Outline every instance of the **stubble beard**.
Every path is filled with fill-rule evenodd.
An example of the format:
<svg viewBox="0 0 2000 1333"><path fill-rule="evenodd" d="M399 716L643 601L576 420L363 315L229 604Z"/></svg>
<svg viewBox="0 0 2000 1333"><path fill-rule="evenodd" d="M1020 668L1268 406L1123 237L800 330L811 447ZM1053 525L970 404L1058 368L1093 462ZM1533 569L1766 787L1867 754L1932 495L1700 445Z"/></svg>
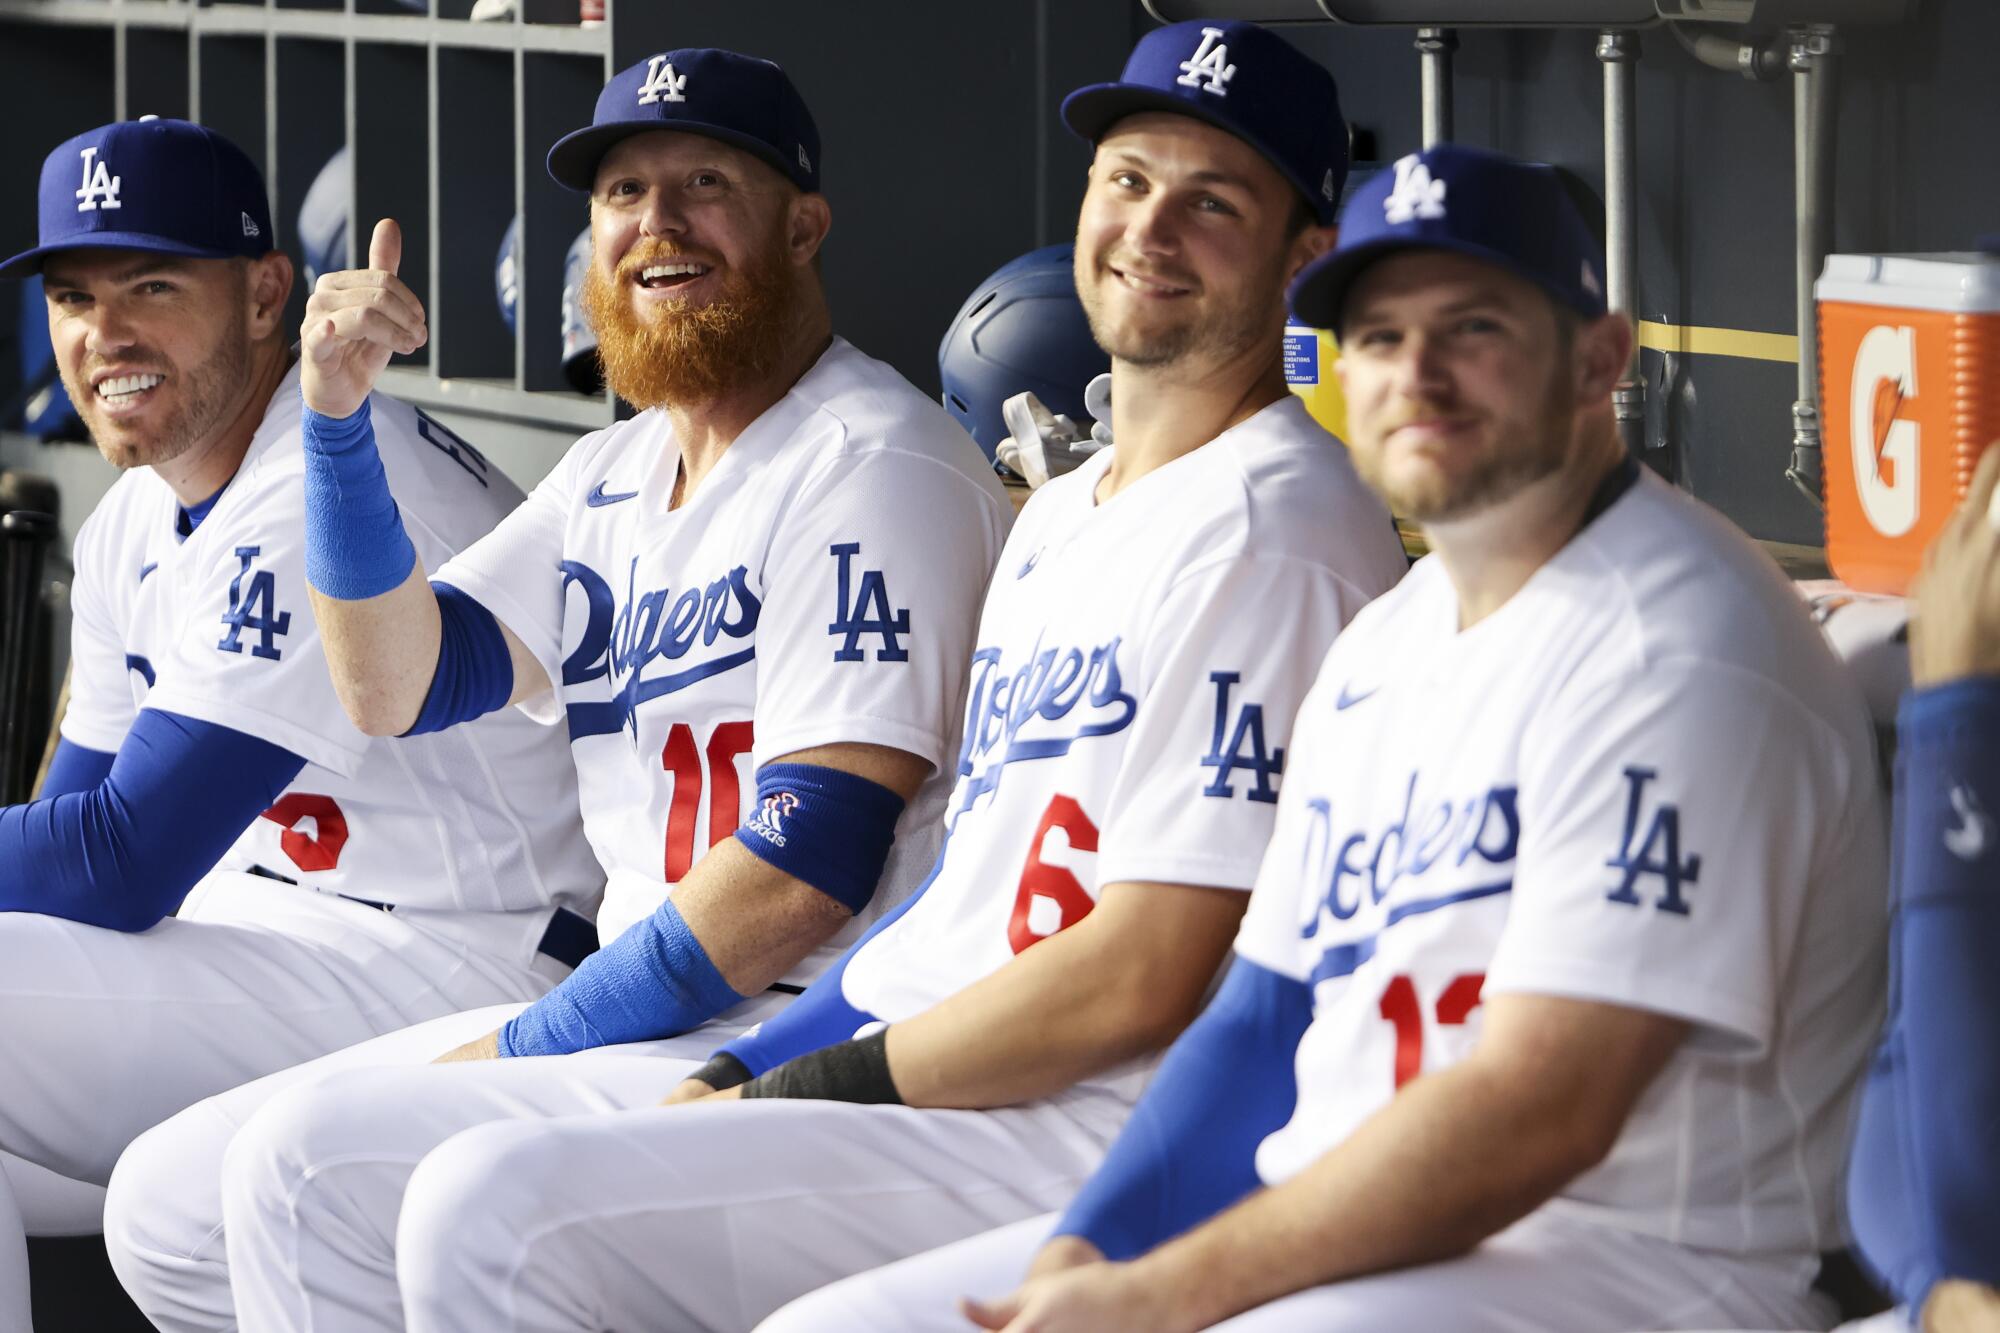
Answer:
<svg viewBox="0 0 2000 1333"><path fill-rule="evenodd" d="M583 308L596 335L605 382L617 395L638 409L713 401L743 387L764 381L778 368L803 307L803 277L786 261L777 236L752 264L728 274L723 293L706 305L691 308L683 301L669 301L651 318L641 318L629 293L633 275L648 264L670 261L679 253L669 246L636 247L622 259L616 278L606 279L594 261L590 264L582 292Z"/></svg>
<svg viewBox="0 0 2000 1333"><path fill-rule="evenodd" d="M1566 467L1576 448L1575 394L1569 382L1566 360L1559 360L1534 416L1523 425L1503 426L1492 450L1467 472L1451 477L1428 476L1416 482L1400 482L1389 474L1383 449L1350 451L1363 481L1380 496L1395 515L1419 523L1440 523L1466 519L1502 502Z"/></svg>
<svg viewBox="0 0 2000 1333"><path fill-rule="evenodd" d="M236 394L250 374L251 347L247 314L239 308L209 356L187 373L172 371L166 359L141 351L129 358L147 366L169 366L169 372L186 387L181 407L144 439L115 439L109 430L100 429L101 410L87 378L76 384L64 373L65 387L84 420L101 455L120 470L171 463L214 435Z"/></svg>
<svg viewBox="0 0 2000 1333"><path fill-rule="evenodd" d="M1094 280L1078 284L1079 295L1094 339L1109 356L1131 365L1156 369L1181 364L1217 365L1239 357L1273 334L1282 324L1273 313L1280 276L1274 264L1272 272L1245 275L1206 318L1187 318L1167 328L1145 330L1113 322L1100 295L1102 285L1119 282L1105 256L1096 259Z"/></svg>

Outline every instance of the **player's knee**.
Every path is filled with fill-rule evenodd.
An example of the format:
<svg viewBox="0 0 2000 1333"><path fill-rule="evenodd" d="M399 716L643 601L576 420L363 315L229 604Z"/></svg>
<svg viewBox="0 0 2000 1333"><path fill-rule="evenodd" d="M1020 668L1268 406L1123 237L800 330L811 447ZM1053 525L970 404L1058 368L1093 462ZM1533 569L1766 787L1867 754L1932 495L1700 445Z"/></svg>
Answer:
<svg viewBox="0 0 2000 1333"><path fill-rule="evenodd" d="M454 1295L514 1269L513 1253L531 1231L549 1194L543 1187L561 1174L560 1153L551 1153L543 1141L549 1127L540 1123L495 1122L460 1132L427 1154L415 1169L404 1192L396 1229L397 1278L408 1308Z"/></svg>
<svg viewBox="0 0 2000 1333"><path fill-rule="evenodd" d="M189 1265L220 1256L220 1240L215 1227L196 1216L203 1210L186 1206L192 1192L197 1198L210 1192L199 1187L204 1163L211 1179L216 1165L215 1153L193 1132L190 1118L204 1110L200 1106L151 1129L132 1142L118 1160L106 1190L103 1219L104 1240L110 1261L122 1285L146 1309L148 1292L172 1275L176 1281Z"/></svg>
<svg viewBox="0 0 2000 1333"><path fill-rule="evenodd" d="M224 1218L229 1225L273 1214L284 1216L293 1210L300 1187L314 1175L314 1165L343 1157L373 1140L380 1103L368 1104L365 1094L377 1070L338 1071L296 1083L273 1096L234 1134L221 1158L219 1170Z"/></svg>

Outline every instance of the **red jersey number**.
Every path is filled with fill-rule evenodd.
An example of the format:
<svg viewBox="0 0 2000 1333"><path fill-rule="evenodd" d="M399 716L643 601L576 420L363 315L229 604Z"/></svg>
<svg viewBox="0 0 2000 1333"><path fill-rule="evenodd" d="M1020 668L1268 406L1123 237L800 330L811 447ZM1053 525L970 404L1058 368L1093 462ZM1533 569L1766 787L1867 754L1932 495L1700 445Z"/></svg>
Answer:
<svg viewBox="0 0 2000 1333"><path fill-rule="evenodd" d="M705 785L710 791L708 833L702 851L730 836L741 821L741 787L735 760L753 748L753 723L744 721L717 724L705 747L697 748L691 729L685 723L674 723L662 753L662 766L674 779L665 840L665 879L670 884L678 883L687 873L696 858L696 818Z"/></svg>
<svg viewBox="0 0 2000 1333"><path fill-rule="evenodd" d="M1008 939L1013 952L1018 954L1033 944L1074 924L1090 912L1095 902L1070 869L1041 860L1046 841L1054 829L1062 829L1072 850L1093 853L1098 849L1098 831L1073 798L1059 794L1050 801L1033 835L1008 926ZM1038 907L1039 902L1053 905Z"/></svg>

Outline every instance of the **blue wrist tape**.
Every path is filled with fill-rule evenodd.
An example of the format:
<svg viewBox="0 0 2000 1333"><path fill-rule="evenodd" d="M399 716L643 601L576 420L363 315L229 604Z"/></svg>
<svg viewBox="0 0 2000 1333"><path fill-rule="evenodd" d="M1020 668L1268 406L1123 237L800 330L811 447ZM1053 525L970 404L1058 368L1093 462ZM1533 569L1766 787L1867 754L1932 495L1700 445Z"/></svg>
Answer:
<svg viewBox="0 0 2000 1333"><path fill-rule="evenodd" d="M309 584L324 595L345 600L361 600L391 591L406 580L417 558L390 492L374 438L367 400L347 419L330 418L302 406L302 434L305 466L306 568Z"/></svg>
<svg viewBox="0 0 2000 1333"><path fill-rule="evenodd" d="M497 1039L501 1055L509 1057L566 1054L601 1046L664 1038L689 1030L745 998L730 988L670 899L649 916L589 957L561 984L503 1026Z"/></svg>
<svg viewBox="0 0 2000 1333"><path fill-rule="evenodd" d="M438 661L422 709L405 736L438 731L503 708L513 689L512 665L501 629L492 614L472 597L450 584L432 580L440 615L441 633Z"/></svg>
<svg viewBox="0 0 2000 1333"><path fill-rule="evenodd" d="M904 799L886 787L844 771L821 766L788 763L766 765L758 771L758 805L751 818L736 830L736 838L766 863L828 895L856 914L872 899L894 838L895 825L905 805Z"/></svg>

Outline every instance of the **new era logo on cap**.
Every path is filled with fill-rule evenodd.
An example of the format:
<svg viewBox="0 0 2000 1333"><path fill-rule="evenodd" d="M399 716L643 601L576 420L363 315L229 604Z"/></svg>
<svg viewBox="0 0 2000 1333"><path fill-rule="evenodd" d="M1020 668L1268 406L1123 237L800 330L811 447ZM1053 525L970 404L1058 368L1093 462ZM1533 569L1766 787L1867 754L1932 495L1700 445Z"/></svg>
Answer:
<svg viewBox="0 0 2000 1333"><path fill-rule="evenodd" d="M141 250L199 258L257 257L269 252L269 207L259 169L239 148L214 131L187 121L149 117L99 127L57 146L44 160L38 188L38 246L0 264L0 278L38 272L46 255L85 248Z"/></svg>
<svg viewBox="0 0 2000 1333"><path fill-rule="evenodd" d="M1337 249L1306 268L1291 287L1290 300L1299 320L1317 327L1338 329L1348 292L1365 269L1386 256L1405 250L1443 250L1492 264L1541 287L1553 299L1591 318L1605 314L1602 251L1554 168L1460 145L1439 144L1404 158L1360 187L1344 210Z"/></svg>

